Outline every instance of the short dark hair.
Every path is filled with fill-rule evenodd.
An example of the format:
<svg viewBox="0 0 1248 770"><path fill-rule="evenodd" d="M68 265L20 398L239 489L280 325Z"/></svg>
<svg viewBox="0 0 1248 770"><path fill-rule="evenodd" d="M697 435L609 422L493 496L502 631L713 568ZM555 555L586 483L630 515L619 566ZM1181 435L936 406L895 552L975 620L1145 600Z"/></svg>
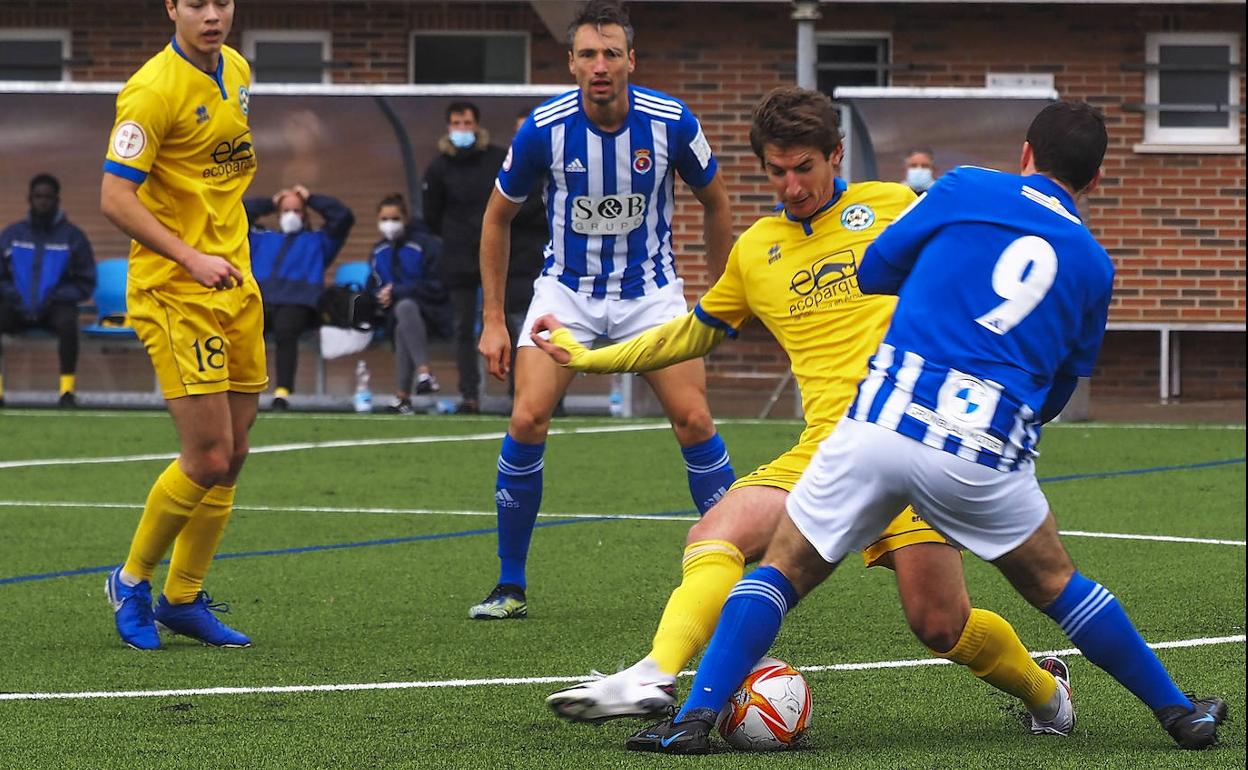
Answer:
<svg viewBox="0 0 1248 770"><path fill-rule="evenodd" d="M28 192L33 193L35 187L41 185L47 185L52 187L54 194L59 196L61 188L59 180L50 174L46 173L39 173L30 180Z"/></svg>
<svg viewBox="0 0 1248 770"><path fill-rule="evenodd" d="M405 198L402 193L395 192L387 195L380 201L377 208L378 212L384 207L393 205L399 207L405 218L408 214L408 210Z"/></svg>
<svg viewBox="0 0 1248 770"><path fill-rule="evenodd" d="M904 158L908 158L912 155L917 154L923 154L934 161L935 157L934 153L930 148L919 146L912 147L905 153Z"/></svg>
<svg viewBox="0 0 1248 770"><path fill-rule="evenodd" d="M598 28L608 25L619 25L625 33L627 49L633 49L634 29L631 24L628 13L619 0L589 0L576 14L569 25L567 35L567 40L570 48L574 43L575 35L580 26L588 25Z"/></svg>
<svg viewBox="0 0 1248 770"><path fill-rule="evenodd" d="M762 162L765 145L770 144L783 148L801 146L818 148L826 158L834 153L841 143L839 111L824 93L789 85L773 89L754 110L749 136L752 151Z"/></svg>
<svg viewBox="0 0 1248 770"><path fill-rule="evenodd" d="M473 116L473 120L479 122L480 118L479 108L473 103L466 101L458 101L450 103L446 109L446 120L449 124L453 113L471 112Z"/></svg>
<svg viewBox="0 0 1248 770"><path fill-rule="evenodd" d="M1053 102L1044 108L1033 120L1027 132L1026 139L1031 146L1036 169L1068 185L1076 192L1083 190L1095 177L1102 163L1108 142L1105 117L1099 110L1085 102L1077 101Z"/></svg>

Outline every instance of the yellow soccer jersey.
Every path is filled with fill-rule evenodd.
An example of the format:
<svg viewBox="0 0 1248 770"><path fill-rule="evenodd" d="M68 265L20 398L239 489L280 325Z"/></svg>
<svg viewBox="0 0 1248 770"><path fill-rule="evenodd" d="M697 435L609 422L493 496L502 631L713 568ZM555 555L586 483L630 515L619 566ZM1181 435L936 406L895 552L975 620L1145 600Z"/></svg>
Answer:
<svg viewBox="0 0 1248 770"><path fill-rule="evenodd" d="M867 247L916 197L903 185L886 182L867 182L848 185L837 179L838 194L830 206L807 221L794 221L784 212L759 220L735 242L723 275L700 300L695 311L703 321L722 328L738 329L753 315L769 329L787 353L802 394L807 426L801 441L814 439L813 431L825 435L844 414L888 326L897 299L892 296L863 295L858 287L857 268Z"/></svg>
<svg viewBox="0 0 1248 770"><path fill-rule="evenodd" d="M197 251L227 259L246 276L250 274L247 220L241 201L257 167L248 121L250 70L246 60L236 51L223 45L216 74L202 71L185 57L175 40L141 67L124 86L117 99L116 118L103 171L139 183L138 197L163 225ZM128 279L139 288L199 287L186 271L173 262L132 241Z"/></svg>

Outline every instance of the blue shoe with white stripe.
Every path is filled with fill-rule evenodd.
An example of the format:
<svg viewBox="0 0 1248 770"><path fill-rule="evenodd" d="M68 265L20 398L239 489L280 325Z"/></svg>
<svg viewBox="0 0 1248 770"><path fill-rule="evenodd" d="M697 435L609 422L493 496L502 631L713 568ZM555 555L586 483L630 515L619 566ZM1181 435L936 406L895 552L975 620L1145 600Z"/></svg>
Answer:
<svg viewBox="0 0 1248 770"><path fill-rule="evenodd" d="M139 650L153 650L160 649L161 645L153 613L150 581L144 580L133 586L128 585L120 580L121 566L111 572L106 581L106 591L108 599L114 610L116 627L121 639L131 648Z"/></svg>
<svg viewBox="0 0 1248 770"><path fill-rule="evenodd" d="M235 648L247 647L252 644L249 637L227 626L218 619L215 614L229 612L228 603L213 603L211 598L205 591L200 591L192 602L183 604L171 604L163 594L159 597L155 611L155 621L171 632L193 638L208 646Z"/></svg>

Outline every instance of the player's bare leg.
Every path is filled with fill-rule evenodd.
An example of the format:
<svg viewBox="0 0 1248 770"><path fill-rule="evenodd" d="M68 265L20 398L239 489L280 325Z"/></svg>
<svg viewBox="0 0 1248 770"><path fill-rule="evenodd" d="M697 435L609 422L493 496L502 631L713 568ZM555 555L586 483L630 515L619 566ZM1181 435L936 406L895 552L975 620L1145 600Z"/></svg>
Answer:
<svg viewBox="0 0 1248 770"><path fill-rule="evenodd" d="M510 423L499 457L499 470L495 493L498 527L499 578L496 585L483 601L470 607L469 617L478 620L518 619L527 617L526 577L525 570L531 537L542 496L542 473L545 442L553 412L576 373L563 368L536 347L526 346L518 349L515 364L515 395Z"/></svg>

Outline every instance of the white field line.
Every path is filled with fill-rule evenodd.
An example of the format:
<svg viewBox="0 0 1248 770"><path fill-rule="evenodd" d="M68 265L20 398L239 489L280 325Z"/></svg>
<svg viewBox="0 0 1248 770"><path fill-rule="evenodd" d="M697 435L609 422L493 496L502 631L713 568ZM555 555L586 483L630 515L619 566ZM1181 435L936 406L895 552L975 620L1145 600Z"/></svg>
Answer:
<svg viewBox="0 0 1248 770"><path fill-rule="evenodd" d="M290 443L261 446L253 446L250 450L251 455L322 449L386 446L495 440L501 440L506 432L491 432L486 433L404 437L387 437L368 439L348 439L331 441ZM69 465L110 464L174 459L178 453L156 453L105 457L49 458L5 461L0 462L0 469ZM667 423L598 426L550 430L548 435L572 435L648 431L668 428Z"/></svg>
<svg viewBox="0 0 1248 770"><path fill-rule="evenodd" d="M205 695L240 695L266 693L342 692L349 691L450 688L573 683L594 678L583 676L543 676L539 677L516 677L338 684L237 687L220 687L155 690L58 692L0 693L0 701L115 699L154 697L181 697ZM949 660L937 658L927 658L916 660L899 660L798 667L803 672L853 671L908 668L920 666L951 665ZM1153 649L1187 648L1246 642L1244 635L1222 637L1200 638L1150 644ZM1052 655L1075 656L1082 655L1077 649L1030 653L1036 659ZM691 676L697 672L685 671L680 676Z"/></svg>
<svg viewBox="0 0 1248 770"><path fill-rule="evenodd" d="M236 505L233 510L275 513L395 514L400 515L486 517L496 517L496 511L419 508L304 506ZM1097 532L1077 530L1061 530L1058 534L1068 537L1077 537L1235 546L1244 547L1247 542L1238 540L1124 533ZM0 500L0 508L87 508L141 510L143 503L50 501ZM693 522L699 517L692 515L613 514L581 512L559 513L539 513L539 518L562 519L588 519Z"/></svg>

